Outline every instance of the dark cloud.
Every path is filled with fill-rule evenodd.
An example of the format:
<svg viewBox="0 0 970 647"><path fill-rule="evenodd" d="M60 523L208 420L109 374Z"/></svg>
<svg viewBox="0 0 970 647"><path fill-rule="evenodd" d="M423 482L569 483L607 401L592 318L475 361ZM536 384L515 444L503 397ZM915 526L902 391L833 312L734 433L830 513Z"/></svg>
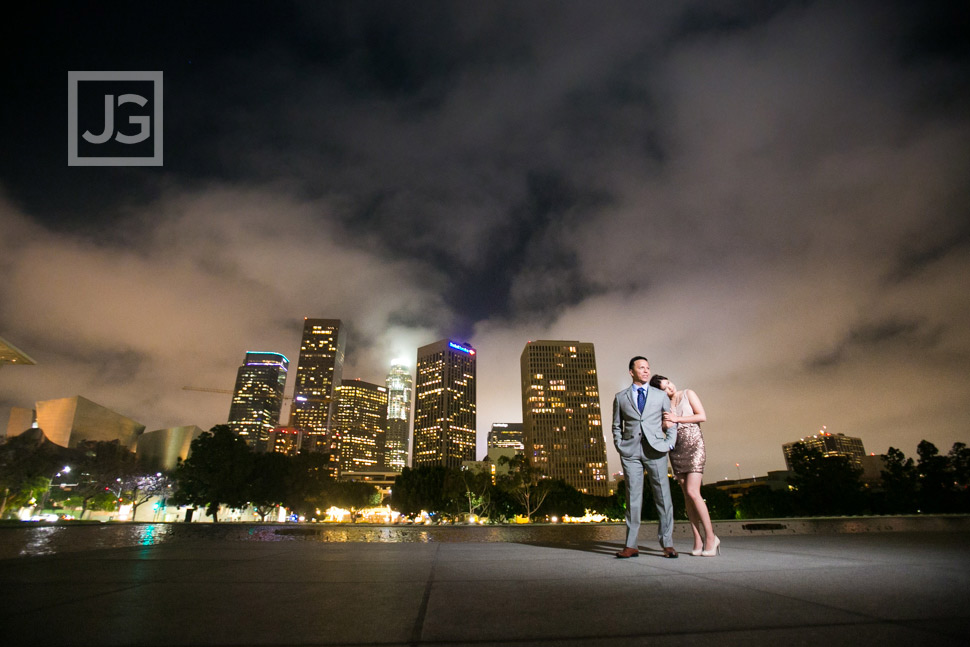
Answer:
<svg viewBox="0 0 970 647"><path fill-rule="evenodd" d="M893 319L857 325L848 332L845 338L829 351L810 360L808 366L813 369L827 369L850 360L865 361L873 353L924 351L934 347L940 342L944 329L941 324L929 324L916 320Z"/></svg>
<svg viewBox="0 0 970 647"><path fill-rule="evenodd" d="M884 280L888 284L895 284L915 278L928 269L938 264L949 256L964 253L970 245L970 212L954 215L935 226L921 226L918 232L902 245L902 249L898 252L896 262L889 268Z"/></svg>
<svg viewBox="0 0 970 647"><path fill-rule="evenodd" d="M622 387L630 354L646 353L667 373L699 391L712 415L710 456L726 465L733 446L749 447L760 470L778 468L780 443L816 430L820 411L880 443L905 446L919 412L897 404L900 374L944 383L919 400L970 401L957 359L970 356L969 334L952 323L970 317L962 279L968 270L966 177L970 171L970 50L966 44L967 10L951 2L616 2L362 3L334 2L34 5L1 27L6 90L0 114L5 153L0 158L0 333L41 361L38 367L3 371L3 407L80 393L153 426L223 422L229 404L180 390L184 384L228 389L246 349L273 349L295 360L302 316L340 317L349 323L348 372L379 382L391 357L413 360L415 347L444 336L461 336L481 350L480 426L521 416L517 361L525 340L573 338L596 343L603 394ZM65 71L159 68L165 72L165 166L159 169L66 167ZM840 396L864 383L867 419ZM962 428L956 414L935 427L948 440Z"/></svg>

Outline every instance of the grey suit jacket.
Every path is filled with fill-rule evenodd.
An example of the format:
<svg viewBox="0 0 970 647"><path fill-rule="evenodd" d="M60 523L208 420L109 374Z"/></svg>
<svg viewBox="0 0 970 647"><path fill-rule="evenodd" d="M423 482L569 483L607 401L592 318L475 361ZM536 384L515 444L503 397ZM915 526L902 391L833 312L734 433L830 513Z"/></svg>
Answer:
<svg viewBox="0 0 970 647"><path fill-rule="evenodd" d="M639 443L645 442L656 451L667 453L676 442L676 424L667 430L663 429L663 412L670 412L670 400L666 393L654 387L645 386L646 392L646 401L642 415L638 410L633 392L629 387L616 394L613 405L613 423L612 428L615 447L621 456L630 457L638 455Z"/></svg>

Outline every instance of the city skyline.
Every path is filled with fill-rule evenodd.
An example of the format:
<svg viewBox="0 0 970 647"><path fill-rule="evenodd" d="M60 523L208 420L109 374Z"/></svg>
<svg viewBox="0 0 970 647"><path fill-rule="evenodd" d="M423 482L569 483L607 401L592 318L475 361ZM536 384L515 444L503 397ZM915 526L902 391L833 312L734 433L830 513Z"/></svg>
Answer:
<svg viewBox="0 0 970 647"><path fill-rule="evenodd" d="M344 374L382 385L390 363L437 339L456 339L477 349L477 455L482 456L490 423L520 420L519 352L532 339L580 339L595 345L602 411L630 380L626 365L633 355L647 356L653 370L698 393L706 408L707 482L783 468L782 444L821 429L864 439L870 453L896 446L910 456L924 437L943 451L966 438L970 412L970 301L963 280L970 272L970 83L969 16L959 3L884 1L597 3L443 3L424 6L379 1L371 3L282 3L272 11L246 2L192 6L126 3L97 11L76 3L28 4L18 28L0 43L9 79L0 108L0 337L36 363L0 367L0 425L13 407L80 395L155 429L224 423L230 397L182 390L185 385L228 391L246 349L271 349L299 362L302 317L340 317L347 335ZM164 73L164 165L155 167L69 167L69 72L135 70ZM610 473L620 466L609 442Z"/></svg>

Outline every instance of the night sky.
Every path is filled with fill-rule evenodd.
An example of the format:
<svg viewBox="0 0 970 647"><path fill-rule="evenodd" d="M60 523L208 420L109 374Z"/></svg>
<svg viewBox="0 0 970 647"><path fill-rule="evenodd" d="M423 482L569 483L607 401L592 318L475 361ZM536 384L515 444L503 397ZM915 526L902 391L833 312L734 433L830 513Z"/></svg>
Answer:
<svg viewBox="0 0 970 647"><path fill-rule="evenodd" d="M3 76L0 116L0 335L36 359L38 366L0 369L0 429L5 429L10 407L79 394L154 428L192 424L205 428L227 421L230 396L181 390L185 386L231 389L246 350L279 351L291 358L291 392L304 316L343 319L349 331L345 377L382 382L393 358L414 364L417 347L448 336L477 347L479 448L491 423L521 421L519 357L527 340L568 339L595 343L606 432L613 394L628 384L627 359L646 354L654 370L696 391L707 408L708 482L784 468L781 444L826 429L861 437L870 453L896 446L912 457L921 438L947 451L955 441L970 442L970 7L945 1L749 2L351 2L31 3L0 24ZM159 70L164 72L164 166L160 167L68 167L68 71ZM611 472L620 465L610 447Z"/></svg>

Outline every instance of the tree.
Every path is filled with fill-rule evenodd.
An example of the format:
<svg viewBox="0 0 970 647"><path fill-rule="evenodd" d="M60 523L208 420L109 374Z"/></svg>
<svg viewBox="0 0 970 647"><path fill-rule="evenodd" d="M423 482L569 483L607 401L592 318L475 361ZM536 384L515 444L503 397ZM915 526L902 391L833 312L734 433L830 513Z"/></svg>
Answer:
<svg viewBox="0 0 970 647"><path fill-rule="evenodd" d="M547 494L538 512L547 516L555 516L560 518L567 515L580 517L585 513L586 507L583 494L578 490L563 480L557 479L548 481L546 485L548 490Z"/></svg>
<svg viewBox="0 0 970 647"><path fill-rule="evenodd" d="M748 488L737 501L737 512L740 519L777 518L789 517L793 515L792 502L792 494L787 490L775 490L766 485L762 485Z"/></svg>
<svg viewBox="0 0 970 647"><path fill-rule="evenodd" d="M965 443L956 442L948 454L948 459L955 492L954 497L954 512L966 513L970 511L970 450Z"/></svg>
<svg viewBox="0 0 970 647"><path fill-rule="evenodd" d="M141 470L136 470L120 478L121 498L126 498L132 502L132 520L136 517L138 507L153 498L165 498L171 493L174 481L171 477L160 472L145 473Z"/></svg>
<svg viewBox="0 0 970 647"><path fill-rule="evenodd" d="M79 466L73 470L77 475L77 483L72 492L72 498L81 501L81 511L78 519L82 519L89 508L94 507L98 509L113 509L122 497L122 481L136 466L136 456L117 440L113 441L88 441L80 443L77 448L79 455Z"/></svg>
<svg viewBox="0 0 970 647"><path fill-rule="evenodd" d="M918 512L918 501L919 479L913 458L906 458L902 451L893 447L889 447L884 462L884 468L881 472L881 491L879 495L879 511L892 514L912 514Z"/></svg>
<svg viewBox="0 0 970 647"><path fill-rule="evenodd" d="M40 429L26 431L19 435L6 438L0 445L0 519L8 508L25 506L31 500L42 496L50 485L52 476L71 460L74 453L49 441Z"/></svg>
<svg viewBox="0 0 970 647"><path fill-rule="evenodd" d="M499 486L509 492L525 512L525 517L531 520L550 492L550 485L549 480L544 478L542 473L538 468L533 467L526 456L520 454L513 457L503 456L499 458L499 465L508 465L509 472L499 478Z"/></svg>
<svg viewBox="0 0 970 647"><path fill-rule="evenodd" d="M294 468L294 461L287 455L275 452L254 454L253 461L252 475L248 483L248 499L260 517L261 521L265 521L267 515L278 506L283 504L288 499L288 487L291 482L290 475Z"/></svg>
<svg viewBox="0 0 970 647"><path fill-rule="evenodd" d="M918 501L919 511L937 513L950 511L954 507L953 485L954 481L947 456L940 455L939 451L933 443L923 440L917 447L918 460L916 466L919 482Z"/></svg>
<svg viewBox="0 0 970 647"><path fill-rule="evenodd" d="M721 490L714 485L710 484L701 486L700 492L707 505L711 520L727 520L736 518L736 511L733 498L728 493Z"/></svg>
<svg viewBox="0 0 970 647"><path fill-rule="evenodd" d="M490 506L492 485L490 472L481 470L477 471L462 468L460 473L464 499L467 503L467 513L470 517L481 511L483 515L487 515L487 511Z"/></svg>
<svg viewBox="0 0 970 647"><path fill-rule="evenodd" d="M953 446L948 454L948 458L953 479L954 485L961 490L966 490L970 485L970 448L965 443L957 442Z"/></svg>
<svg viewBox="0 0 970 647"><path fill-rule="evenodd" d="M442 466L421 466L416 468L404 468L396 478L392 491L391 504L404 515L414 515L422 512L450 514L457 510L464 497L464 490L455 487L455 483L463 483L460 474L456 475L454 471ZM456 501L455 496L461 497Z"/></svg>
<svg viewBox="0 0 970 647"><path fill-rule="evenodd" d="M245 441L237 437L227 425L216 425L209 432L204 432L192 442L189 457L176 468L175 477L177 488L173 498L177 503L205 506L206 513L218 522L218 511L221 503L233 508L239 508L248 504L250 491L249 483L253 470L253 455Z"/></svg>
<svg viewBox="0 0 970 647"><path fill-rule="evenodd" d="M333 466L328 453L309 452L299 454L290 458L289 468L286 483L286 496L283 504L292 511L305 517L311 518L315 516L315 509L326 509L324 498L328 485L335 480Z"/></svg>
<svg viewBox="0 0 970 647"><path fill-rule="evenodd" d="M860 478L863 471L843 456L824 456L820 450L798 442L793 449L791 459L793 474L790 481L795 490L794 503L796 513L808 515L838 515L861 514L865 511L865 502Z"/></svg>

